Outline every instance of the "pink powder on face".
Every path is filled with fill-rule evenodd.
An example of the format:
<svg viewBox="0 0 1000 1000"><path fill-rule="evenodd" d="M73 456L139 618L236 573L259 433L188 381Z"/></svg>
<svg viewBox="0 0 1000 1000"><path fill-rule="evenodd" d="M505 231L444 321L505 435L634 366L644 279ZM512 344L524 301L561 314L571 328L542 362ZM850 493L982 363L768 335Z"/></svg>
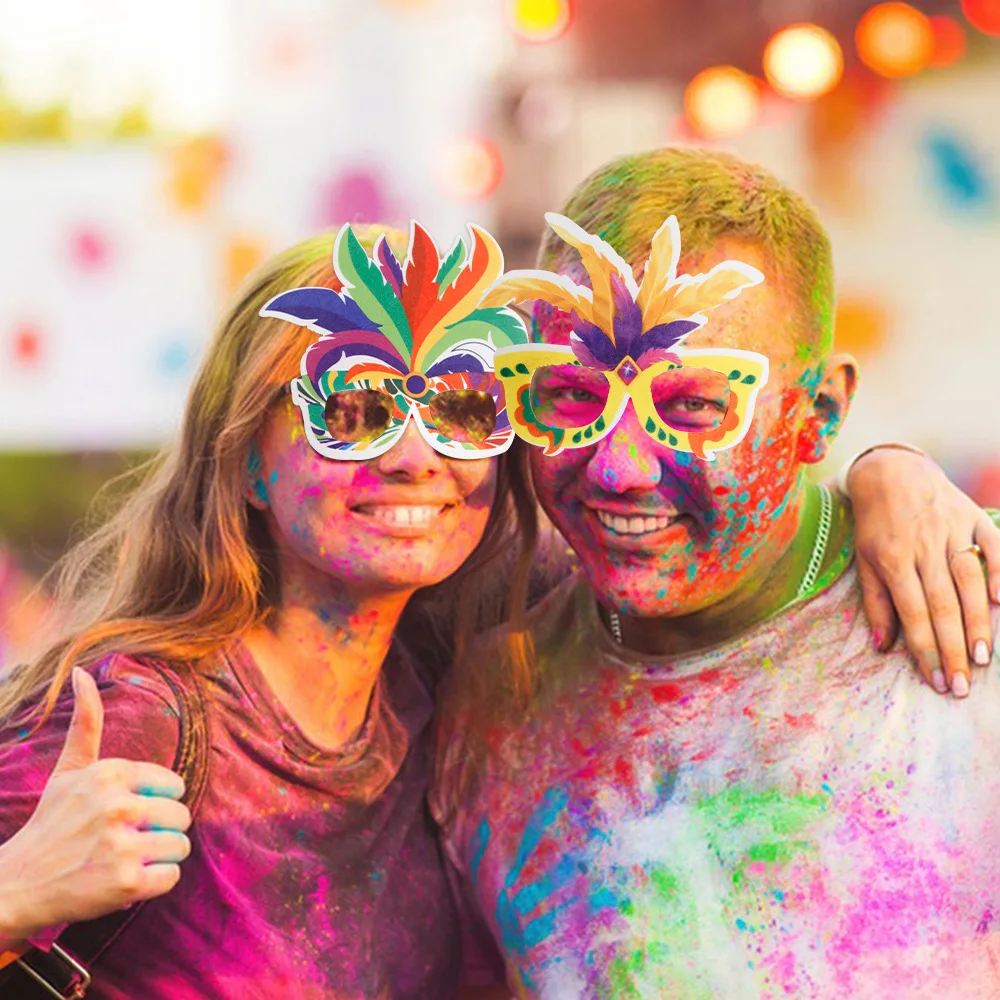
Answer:
<svg viewBox="0 0 1000 1000"><path fill-rule="evenodd" d="M354 588L405 590L435 584L457 570L480 541L492 508L496 478L496 459L461 460L444 458L428 446L413 426L384 456L366 461L339 461L320 456L296 430L301 428L300 414L290 405L272 414L259 436L260 464L258 479L266 485L263 494L269 527L280 541L280 549ZM372 509L391 505L437 507L437 512L424 530L392 531L370 514Z"/></svg>

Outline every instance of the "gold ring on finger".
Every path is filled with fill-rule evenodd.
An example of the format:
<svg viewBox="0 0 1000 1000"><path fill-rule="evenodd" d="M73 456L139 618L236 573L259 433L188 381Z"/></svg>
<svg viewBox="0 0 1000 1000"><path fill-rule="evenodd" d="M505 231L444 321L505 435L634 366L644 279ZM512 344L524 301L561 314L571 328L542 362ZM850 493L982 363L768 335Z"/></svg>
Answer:
<svg viewBox="0 0 1000 1000"><path fill-rule="evenodd" d="M949 558L949 564L958 556L964 553L974 553L980 560L984 560L984 554L982 548L976 542L954 551Z"/></svg>

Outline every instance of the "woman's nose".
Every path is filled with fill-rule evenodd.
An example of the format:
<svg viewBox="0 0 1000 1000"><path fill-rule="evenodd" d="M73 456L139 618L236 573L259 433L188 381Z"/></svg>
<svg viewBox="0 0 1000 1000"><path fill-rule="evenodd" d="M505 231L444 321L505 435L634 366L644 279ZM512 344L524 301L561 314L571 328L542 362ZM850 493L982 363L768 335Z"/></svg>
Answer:
<svg viewBox="0 0 1000 1000"><path fill-rule="evenodd" d="M375 467L384 477L407 481L416 481L434 478L444 471L444 457L431 447L417 428L414 419L409 419L401 436L390 450L374 460Z"/></svg>

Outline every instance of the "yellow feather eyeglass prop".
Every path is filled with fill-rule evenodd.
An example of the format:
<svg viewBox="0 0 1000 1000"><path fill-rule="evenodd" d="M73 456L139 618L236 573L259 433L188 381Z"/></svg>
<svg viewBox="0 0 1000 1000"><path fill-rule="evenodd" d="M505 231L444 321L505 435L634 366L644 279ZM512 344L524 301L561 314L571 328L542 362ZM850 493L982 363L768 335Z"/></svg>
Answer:
<svg viewBox="0 0 1000 1000"><path fill-rule="evenodd" d="M709 322L705 314L765 279L760 270L730 259L699 275L676 274L681 248L678 221L671 215L656 232L641 283L637 283L631 267L608 243L563 216L549 213L544 218L560 238L578 251L591 286L579 285L567 276L541 270L509 271L490 287L480 301L480 307L498 307L537 299L569 314L573 326L569 346L538 344L497 350L494 370L504 384L510 422L518 436L553 455L565 448L589 447L610 433L631 400L642 427L661 445L711 461L715 453L740 443L749 428L758 391L768 380L768 358L759 353L733 349L688 350L680 345L687 335Z"/></svg>

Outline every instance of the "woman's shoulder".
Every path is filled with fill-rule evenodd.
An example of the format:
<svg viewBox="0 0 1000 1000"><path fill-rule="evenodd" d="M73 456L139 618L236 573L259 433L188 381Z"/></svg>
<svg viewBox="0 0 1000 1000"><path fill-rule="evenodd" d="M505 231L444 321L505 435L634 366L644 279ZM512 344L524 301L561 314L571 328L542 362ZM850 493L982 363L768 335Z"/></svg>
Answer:
<svg viewBox="0 0 1000 1000"><path fill-rule="evenodd" d="M179 706L168 683L152 665L130 656L112 655L86 668L97 682L103 710L99 757L152 762L171 769L176 759L180 738ZM31 815L63 749L73 714L72 687L68 679L61 689L51 710L40 724L38 712L45 692L25 708L30 714L18 713L0 728L0 843L21 827Z"/></svg>
<svg viewBox="0 0 1000 1000"><path fill-rule="evenodd" d="M96 680L103 708L101 756L150 761L170 767L176 755L180 733L180 706L174 690L161 669L143 658L115 652L85 668ZM32 757L43 760L57 757L73 714L72 688L68 678L59 691L51 711L40 725L36 725L37 715L31 715L0 730L0 767L14 748L30 746Z"/></svg>

